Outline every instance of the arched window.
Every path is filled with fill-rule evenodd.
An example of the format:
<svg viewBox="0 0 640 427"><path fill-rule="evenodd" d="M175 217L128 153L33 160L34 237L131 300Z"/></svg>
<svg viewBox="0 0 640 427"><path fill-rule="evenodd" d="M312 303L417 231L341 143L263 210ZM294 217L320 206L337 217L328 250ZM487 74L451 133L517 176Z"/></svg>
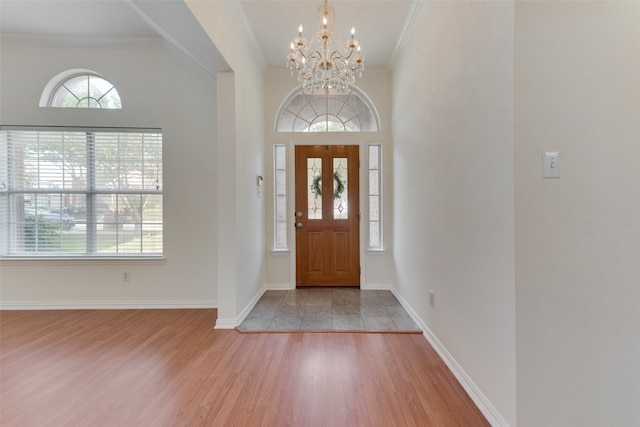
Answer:
<svg viewBox="0 0 640 427"><path fill-rule="evenodd" d="M98 73L87 70L69 70L59 74L48 83L43 92L40 102L40 106L47 107L70 108L95 108L118 109L122 108L121 100L117 90L110 82Z"/></svg>
<svg viewBox="0 0 640 427"><path fill-rule="evenodd" d="M379 118L372 103L364 93L352 85L344 92L339 92L335 90L331 90L323 94L305 92L300 86L285 99L281 106L277 117L276 126L276 132L348 132L379 131Z"/></svg>

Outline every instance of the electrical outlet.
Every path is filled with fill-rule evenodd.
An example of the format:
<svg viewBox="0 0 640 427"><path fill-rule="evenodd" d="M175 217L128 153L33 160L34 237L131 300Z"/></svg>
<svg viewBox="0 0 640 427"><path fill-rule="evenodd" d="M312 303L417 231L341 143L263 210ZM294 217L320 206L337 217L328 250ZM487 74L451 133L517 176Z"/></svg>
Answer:
<svg viewBox="0 0 640 427"><path fill-rule="evenodd" d="M130 281L130 272L128 271L124 271L122 274L122 281Z"/></svg>
<svg viewBox="0 0 640 427"><path fill-rule="evenodd" d="M429 302L430 306L435 307L435 294L433 290L429 289L428 294L429 292Z"/></svg>

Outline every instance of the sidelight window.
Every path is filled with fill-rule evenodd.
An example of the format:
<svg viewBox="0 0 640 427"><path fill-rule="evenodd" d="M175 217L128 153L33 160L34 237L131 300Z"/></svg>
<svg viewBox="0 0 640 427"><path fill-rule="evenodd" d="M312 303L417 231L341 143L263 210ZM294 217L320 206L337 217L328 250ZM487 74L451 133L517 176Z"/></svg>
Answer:
<svg viewBox="0 0 640 427"><path fill-rule="evenodd" d="M373 144L368 146L368 157L369 187L369 249L376 250L382 249L382 203L381 158L381 144Z"/></svg>
<svg viewBox="0 0 640 427"><path fill-rule="evenodd" d="M287 250L287 202L286 179L286 145L280 144L274 145L274 183L275 189L274 208L275 219L274 250Z"/></svg>

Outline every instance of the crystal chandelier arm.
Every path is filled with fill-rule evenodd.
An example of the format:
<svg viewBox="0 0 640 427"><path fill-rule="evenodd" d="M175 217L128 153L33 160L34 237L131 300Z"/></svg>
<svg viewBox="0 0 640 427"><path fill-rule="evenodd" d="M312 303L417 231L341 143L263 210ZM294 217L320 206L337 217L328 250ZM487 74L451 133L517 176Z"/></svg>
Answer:
<svg viewBox="0 0 640 427"><path fill-rule="evenodd" d="M305 55L305 59L309 62L311 62L314 60L319 61L317 60L321 60L323 56L322 56L321 52L317 49L315 49L306 56Z"/></svg>
<svg viewBox="0 0 640 427"><path fill-rule="evenodd" d="M343 53L336 51L331 54L330 59L337 65L339 61L343 67L348 68L353 71L358 70L362 65L362 60L355 56L355 60L351 65L350 60L353 56L355 49L351 49L346 56Z"/></svg>

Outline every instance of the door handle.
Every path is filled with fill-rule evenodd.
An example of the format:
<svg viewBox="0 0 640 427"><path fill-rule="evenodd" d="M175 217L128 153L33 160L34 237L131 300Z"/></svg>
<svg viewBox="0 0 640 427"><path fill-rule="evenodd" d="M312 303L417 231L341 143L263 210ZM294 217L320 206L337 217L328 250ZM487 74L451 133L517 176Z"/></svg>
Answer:
<svg viewBox="0 0 640 427"><path fill-rule="evenodd" d="M304 225L301 223L297 223L294 225L298 228L300 228Z"/></svg>

